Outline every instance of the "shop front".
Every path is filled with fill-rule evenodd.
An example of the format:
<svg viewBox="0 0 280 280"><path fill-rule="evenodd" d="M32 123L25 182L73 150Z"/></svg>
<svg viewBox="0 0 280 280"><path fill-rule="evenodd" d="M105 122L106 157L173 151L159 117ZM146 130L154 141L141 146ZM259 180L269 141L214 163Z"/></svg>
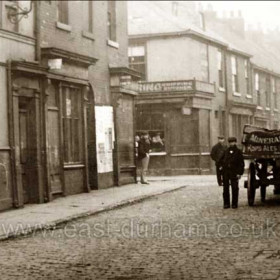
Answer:
<svg viewBox="0 0 280 280"><path fill-rule="evenodd" d="M195 80L188 80L186 81L156 82L140 83L139 94L136 100L136 125L137 129L136 133L140 136L143 131L148 131L150 136L151 146L151 156L149 170L150 174L159 175L205 174L210 173L211 169L210 151L211 147L211 129L212 115L211 110L215 89L215 85Z"/></svg>
<svg viewBox="0 0 280 280"><path fill-rule="evenodd" d="M84 63L80 58L79 63L73 59L78 58L72 52L68 54L72 61L64 59L61 69L52 70L48 64L48 59L54 59L54 50L46 50L43 55L43 66L39 66L38 63L15 61L10 62L8 67L9 77L8 81L9 87L8 93L10 142L11 150L11 168L14 204L17 208L29 203L41 203L49 201L57 197L75 194L90 191L88 162L87 136L89 96L93 94L87 80L87 73L88 61L94 63L95 59L84 58ZM79 64L75 69L73 62ZM70 67L77 71L70 71Z"/></svg>

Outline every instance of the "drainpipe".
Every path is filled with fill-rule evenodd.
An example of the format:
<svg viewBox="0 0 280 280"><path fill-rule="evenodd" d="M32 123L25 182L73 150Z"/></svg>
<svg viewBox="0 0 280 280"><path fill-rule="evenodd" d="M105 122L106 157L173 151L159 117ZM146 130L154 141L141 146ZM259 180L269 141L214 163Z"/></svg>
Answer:
<svg viewBox="0 0 280 280"><path fill-rule="evenodd" d="M41 58L41 47L40 49L41 36L40 25L41 19L40 2L42 1L33 1L34 5L35 19L35 37L36 41L35 54L35 61L38 61L40 64Z"/></svg>
<svg viewBox="0 0 280 280"><path fill-rule="evenodd" d="M15 150L14 132L14 128L13 107L13 98L12 77L12 69L11 65L12 63L10 58L7 62L7 87L8 119L9 138L10 154L11 178L12 189L13 197L13 203L14 207L18 208L19 206L17 187L16 174Z"/></svg>
<svg viewBox="0 0 280 280"><path fill-rule="evenodd" d="M228 85L228 77L227 60L227 53L225 48L224 71L225 69L225 99L226 97L225 104L225 109L226 117L225 115L226 122L226 126L225 137L228 138L229 136L229 118L230 110L229 106L230 104L229 100Z"/></svg>

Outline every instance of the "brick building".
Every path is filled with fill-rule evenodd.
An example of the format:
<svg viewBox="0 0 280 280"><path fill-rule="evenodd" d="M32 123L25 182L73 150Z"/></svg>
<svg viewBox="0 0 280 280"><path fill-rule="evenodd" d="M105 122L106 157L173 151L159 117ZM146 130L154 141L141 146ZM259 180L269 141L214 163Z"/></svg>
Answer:
<svg viewBox="0 0 280 280"><path fill-rule="evenodd" d="M1 103L0 170L1 174L0 185L0 209L22 206L26 203L40 203L49 201L58 196L75 194L135 181L133 104L136 92L124 85L138 78L137 73L128 68L127 47L127 19L126 2L120 1L1 1L1 20L0 24L1 50L0 64L1 74ZM127 130L122 129L123 120L128 126ZM27 11L26 18L21 13L25 7Z"/></svg>
<svg viewBox="0 0 280 280"><path fill-rule="evenodd" d="M211 8L205 11L198 12L192 5L177 1L176 12L170 2L129 2L129 52L130 66L142 73L142 81L139 88L139 95L136 99L137 131L148 130L152 138L157 132L164 138L165 146L161 151L153 150L151 159L150 172L160 174L191 174L196 173L203 174L213 171L213 164L210 158L210 148L217 140L217 136L221 134L228 136L235 135L241 144L243 125L249 123L274 128L279 127L278 102L278 78L280 71L277 57L271 57L268 51L250 40L245 40L244 21L240 14L236 17L222 21L217 18L215 13Z"/></svg>

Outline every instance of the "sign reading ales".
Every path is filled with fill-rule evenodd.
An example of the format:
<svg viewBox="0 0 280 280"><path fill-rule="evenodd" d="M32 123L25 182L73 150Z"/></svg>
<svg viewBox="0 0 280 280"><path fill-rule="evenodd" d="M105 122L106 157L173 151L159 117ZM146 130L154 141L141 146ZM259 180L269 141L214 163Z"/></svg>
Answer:
<svg viewBox="0 0 280 280"><path fill-rule="evenodd" d="M243 143L245 147L245 151L243 151L247 154L251 154L265 156L280 156L280 131L274 130L264 130L262 131L253 131L247 134L245 134L245 137Z"/></svg>

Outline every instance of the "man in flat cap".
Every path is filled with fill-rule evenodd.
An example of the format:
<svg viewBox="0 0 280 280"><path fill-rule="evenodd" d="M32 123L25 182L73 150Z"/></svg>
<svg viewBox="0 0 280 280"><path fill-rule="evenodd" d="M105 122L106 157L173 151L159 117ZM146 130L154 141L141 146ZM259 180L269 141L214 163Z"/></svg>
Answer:
<svg viewBox="0 0 280 280"><path fill-rule="evenodd" d="M232 208L238 208L238 200L239 190L238 183L240 178L244 171L244 159L241 150L237 148L236 143L237 145L237 139L234 137L228 137L229 146L226 150L224 156L222 160L223 170L223 194L224 208L230 208L230 194L229 185L231 185L232 197Z"/></svg>
<svg viewBox="0 0 280 280"><path fill-rule="evenodd" d="M212 160L215 161L216 167L216 173L218 185L221 186L223 185L222 178L222 164L221 160L223 157L224 153L227 148L227 147L224 142L225 141L224 136L218 136L218 143L213 146L211 150L211 154L210 155Z"/></svg>

